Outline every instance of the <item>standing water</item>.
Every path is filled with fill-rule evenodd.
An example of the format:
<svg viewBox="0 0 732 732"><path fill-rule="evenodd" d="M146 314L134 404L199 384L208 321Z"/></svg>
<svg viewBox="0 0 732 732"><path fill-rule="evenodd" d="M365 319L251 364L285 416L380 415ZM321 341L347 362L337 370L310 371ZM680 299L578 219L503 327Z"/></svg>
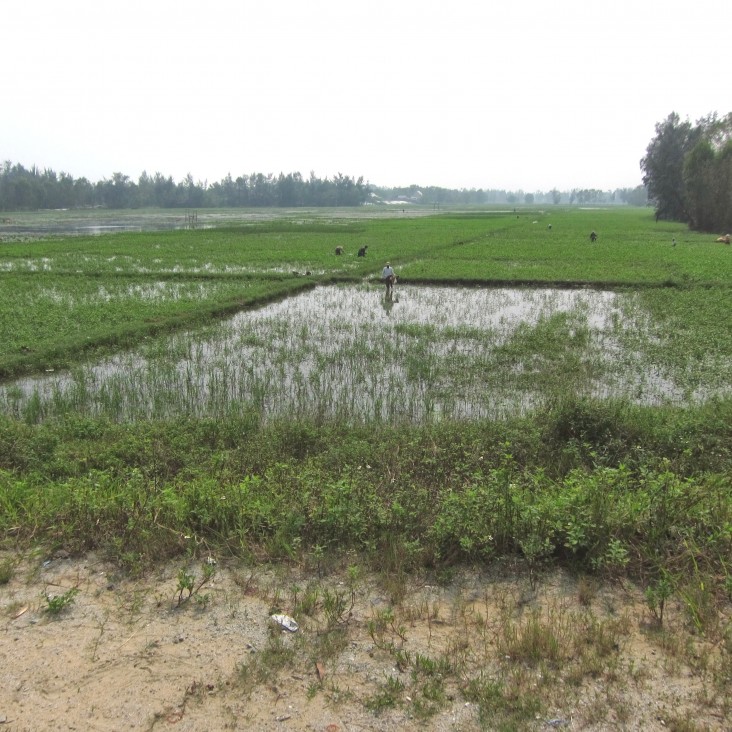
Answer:
<svg viewBox="0 0 732 732"><path fill-rule="evenodd" d="M70 371L26 378L0 386L0 411L33 421L74 412L124 420L192 415L222 416L255 412L262 420L274 418L342 419L351 422L421 422L431 419L469 419L523 414L564 393L604 397L623 397L645 405L682 400L685 396L661 368L649 363L638 344L654 337L650 324L626 294L594 290L399 286L394 298L386 299L382 288L363 286L325 286L194 331L176 333L97 364L81 366Z"/></svg>

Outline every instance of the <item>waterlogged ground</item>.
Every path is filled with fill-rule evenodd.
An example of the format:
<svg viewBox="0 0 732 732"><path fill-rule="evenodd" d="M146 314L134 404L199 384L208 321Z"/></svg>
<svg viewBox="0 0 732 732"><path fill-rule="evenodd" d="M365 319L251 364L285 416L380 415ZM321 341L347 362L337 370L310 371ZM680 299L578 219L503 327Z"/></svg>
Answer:
<svg viewBox="0 0 732 732"><path fill-rule="evenodd" d="M265 212L248 212L241 210L226 210L199 212L194 209L188 210L144 210L135 212L103 209L60 209L43 211L17 212L4 216L0 224L0 241L11 241L15 239L30 239L50 236L104 234L122 231L160 231L168 229L203 228L224 224L273 219L272 213Z"/></svg>
<svg viewBox="0 0 732 732"><path fill-rule="evenodd" d="M213 210L179 209L110 210L106 209L65 209L23 212L14 212L0 217L0 242L29 241L55 236L76 236L101 235L120 232L160 231L182 229L206 229L221 226L277 220L287 220L300 223L304 221L375 218L391 217L395 214L386 207L370 207L327 209L307 209L299 207L294 209L217 209ZM426 216L435 213L430 209L400 205L403 217Z"/></svg>
<svg viewBox="0 0 732 732"><path fill-rule="evenodd" d="M563 393L605 397L623 397L640 404L678 403L701 400L715 393L713 386L689 379L683 368L672 371L652 357L662 352L662 339L632 293L579 289L467 288L399 286L389 301L381 288L366 283L358 286L324 286L214 324L209 327L151 341L138 350L63 373L47 373L0 386L0 409L31 420L69 411L107 415L114 419L253 412L265 419L275 417L341 418L351 421L422 422L428 419L494 417L524 413Z"/></svg>

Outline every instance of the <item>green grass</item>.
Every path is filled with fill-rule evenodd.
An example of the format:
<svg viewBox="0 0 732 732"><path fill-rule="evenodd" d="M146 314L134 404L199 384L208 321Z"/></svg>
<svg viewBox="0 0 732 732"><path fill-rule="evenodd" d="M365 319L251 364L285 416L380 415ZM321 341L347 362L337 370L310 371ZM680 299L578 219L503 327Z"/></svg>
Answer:
<svg viewBox="0 0 732 732"><path fill-rule="evenodd" d="M0 532L13 541L44 538L73 550L100 548L119 560L143 565L203 544L237 555L294 558L302 551L360 552L383 567L430 565L510 555L523 556L533 562L562 561L593 571L652 573L662 566L679 575L695 569L720 588L729 580L726 560L732 548L732 506L727 483L732 459L729 408L695 412L618 408L587 403L562 406L527 420L395 429L283 424L264 428L245 422L204 420L114 425L90 419L30 427L6 419L0 425L2 506Z"/></svg>
<svg viewBox="0 0 732 732"><path fill-rule="evenodd" d="M706 329L716 329L716 344L703 342L706 287L688 304L689 324L662 311L654 319L644 302L663 301L669 288L613 293L582 289L453 288L415 285L402 288L402 300L395 311L385 314L372 284L324 286L277 303L166 337L147 339L128 354L0 389L1 410L30 422L65 418L66 414L99 415L114 421L168 418L175 415L255 417L264 423L279 418L338 420L344 423L417 423L455 419L500 418L528 413L570 396L628 399L637 404L695 404L728 394L730 338L722 312Z"/></svg>
<svg viewBox="0 0 732 732"><path fill-rule="evenodd" d="M657 225L647 210L623 210L542 212L505 222L505 228L485 231L462 244L443 249L438 261L416 261L405 268L405 276L433 279L497 281L589 283L606 285L727 284L730 264L729 251L712 243L710 237L688 233L682 226L670 224ZM590 229L599 233L598 241L592 245L589 239ZM679 243L672 247L674 236Z"/></svg>
<svg viewBox="0 0 732 732"><path fill-rule="evenodd" d="M7 298L2 308L1 319L5 347L0 358L0 376L66 367L96 350L118 350L165 332L208 323L213 318L232 313L248 306L264 303L294 292L310 284L304 277L260 279L221 279L129 277L66 275L44 274L5 276L3 291Z"/></svg>

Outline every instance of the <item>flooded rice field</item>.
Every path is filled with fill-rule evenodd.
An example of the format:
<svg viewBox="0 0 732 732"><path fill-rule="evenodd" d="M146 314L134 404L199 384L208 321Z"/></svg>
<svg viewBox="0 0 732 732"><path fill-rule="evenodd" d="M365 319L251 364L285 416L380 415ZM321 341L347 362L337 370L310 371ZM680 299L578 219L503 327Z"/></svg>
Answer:
<svg viewBox="0 0 732 732"><path fill-rule="evenodd" d="M241 209L167 209L117 210L99 208L83 209L50 209L38 211L14 212L0 219L0 242L31 241L52 236L94 236L122 232L165 231L185 229L208 229L222 226L248 224L286 220L297 223L388 217L394 215L384 207L322 209L297 207L293 209ZM409 208L405 214L412 217L422 217L433 213L430 209Z"/></svg>
<svg viewBox="0 0 732 732"><path fill-rule="evenodd" d="M146 343L136 351L68 371L34 376L0 386L0 411L33 421L73 412L126 420L191 415L255 414L264 421L275 418L342 419L351 422L421 422L433 419L470 419L524 414L563 394L625 398L640 404L679 403L707 398L708 388L691 393L648 354L647 345L658 347L659 336L631 294L592 290L398 286L391 301L384 297L383 289L366 283L356 286L326 286L214 323L204 329L178 333Z"/></svg>
<svg viewBox="0 0 732 732"><path fill-rule="evenodd" d="M53 236L93 236L121 232L161 231L197 228L207 229L234 223L266 221L274 218L274 214L268 211L216 210L198 211L194 209L130 210L123 211L98 208L100 209L65 209L19 212L15 212L0 221L0 241L31 240Z"/></svg>

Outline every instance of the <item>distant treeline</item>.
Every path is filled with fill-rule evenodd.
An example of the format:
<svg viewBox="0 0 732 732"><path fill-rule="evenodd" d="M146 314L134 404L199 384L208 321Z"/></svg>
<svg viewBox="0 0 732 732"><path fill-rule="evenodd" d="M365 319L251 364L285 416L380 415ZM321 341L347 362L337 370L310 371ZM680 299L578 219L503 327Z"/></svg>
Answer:
<svg viewBox="0 0 732 732"><path fill-rule="evenodd" d="M332 178L321 179L312 174L305 180L299 173L281 174L277 177L260 173L233 178L229 175L218 183L196 182L190 174L182 181L176 183L172 177L156 173L152 176L143 171L136 183L123 173L114 173L111 178L92 183L84 177L76 179L66 173L57 173L49 169L27 168L6 161L0 173L0 210L25 210L92 207L96 206L117 209L149 207L168 208L192 208L306 206L358 206L368 201L369 189L362 178L356 179L339 174Z"/></svg>
<svg viewBox="0 0 732 732"><path fill-rule="evenodd" d="M306 179L299 173L281 173L277 176L255 173L234 178L230 175L215 183L195 181L190 174L182 181L175 182L172 177L157 173L153 175L143 172L136 183L123 173L114 173L111 178L93 182L49 169L29 168L6 161L0 170L0 211L103 207L112 209L143 208L331 207L356 206L383 201L394 201L406 204L440 205L523 204L614 204L647 205L647 196L645 186L607 191L588 189L529 193L492 189L454 189L412 186L397 188L378 187L340 173L330 178L319 178L313 173Z"/></svg>
<svg viewBox="0 0 732 732"><path fill-rule="evenodd" d="M634 188L626 188L611 190L589 189L574 189L562 191L555 188L546 192L535 192L513 191L502 189L450 189L412 185L408 187L394 188L372 187L372 193L377 199L427 204L468 205L552 205L567 204L571 205L602 204L606 205L621 204L636 206L645 206L648 202L647 190L642 184Z"/></svg>
<svg viewBox="0 0 732 732"><path fill-rule="evenodd" d="M656 125L656 134L649 144L641 164L650 198L655 207L657 219L667 219L685 222L693 229L711 232L715 231L728 233L732 231L732 112L720 119L715 112L695 122L681 121L678 113L672 112L664 121Z"/></svg>

